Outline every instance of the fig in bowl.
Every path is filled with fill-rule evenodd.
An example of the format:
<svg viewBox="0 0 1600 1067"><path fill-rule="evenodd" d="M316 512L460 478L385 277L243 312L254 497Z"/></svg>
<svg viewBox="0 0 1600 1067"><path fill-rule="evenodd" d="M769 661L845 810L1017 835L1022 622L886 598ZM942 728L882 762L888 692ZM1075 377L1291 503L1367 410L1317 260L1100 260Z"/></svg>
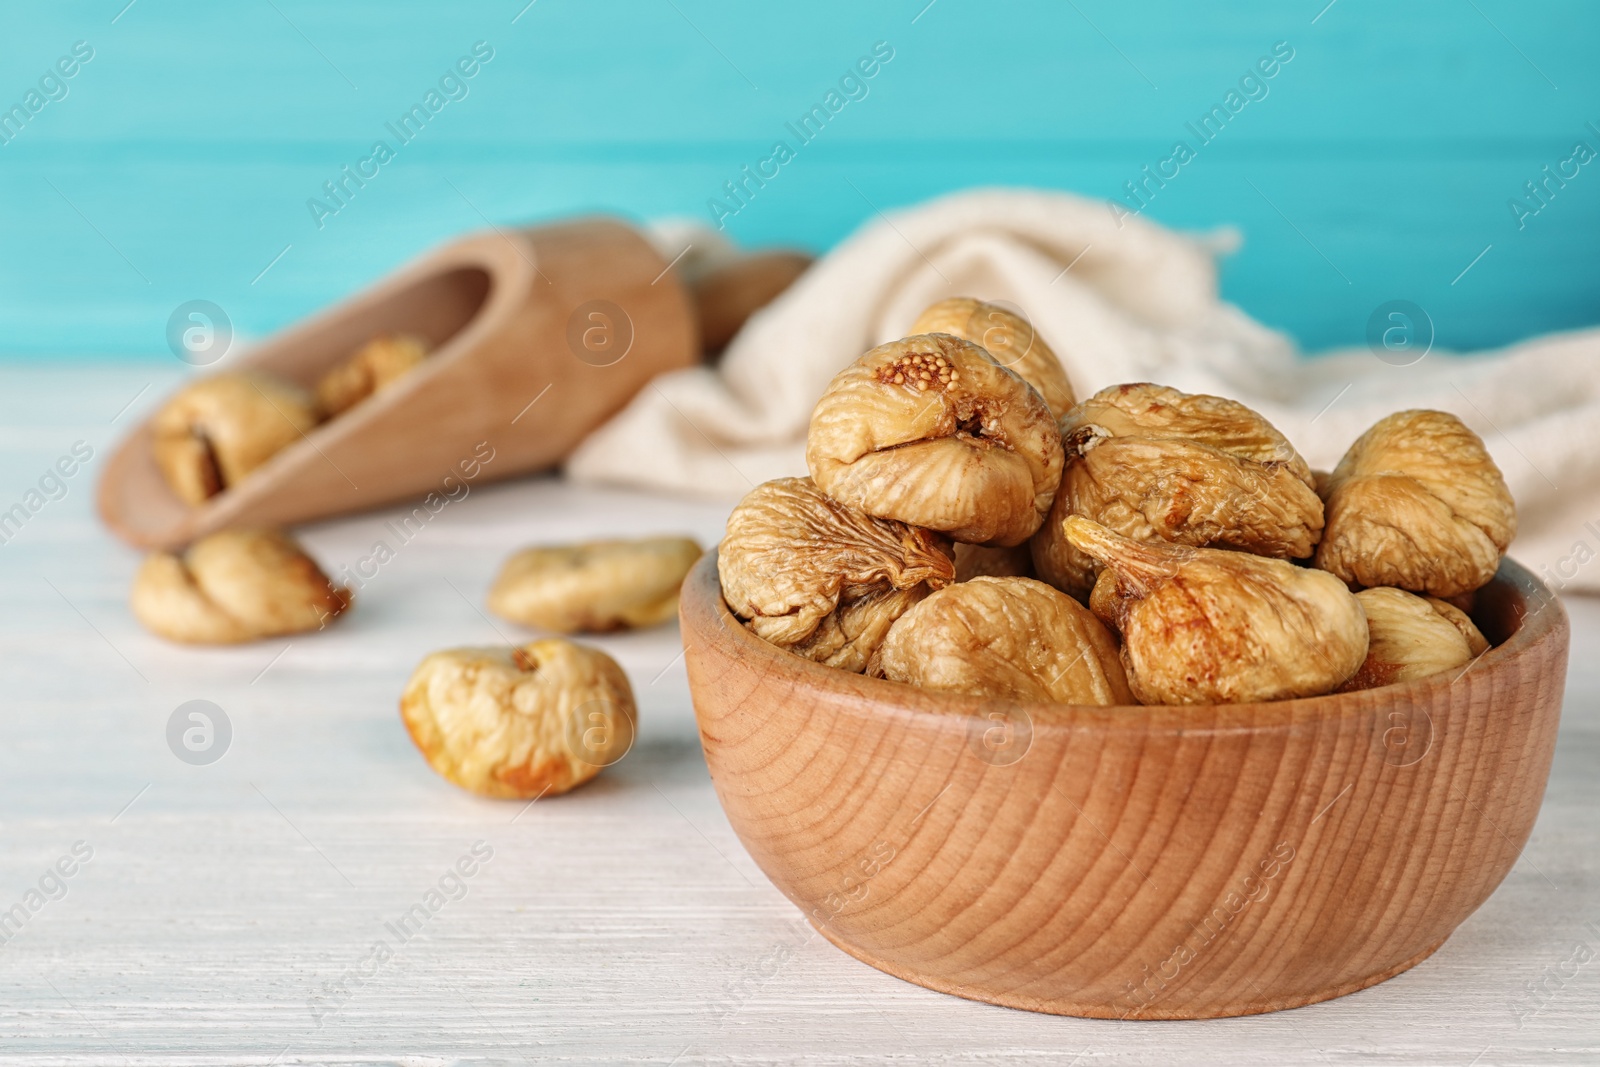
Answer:
<svg viewBox="0 0 1600 1067"><path fill-rule="evenodd" d="M1267 702L1137 706L1064 705L917 687L822 665L765 641L728 612L711 552L696 565L682 589L681 617L690 685L706 759L722 806L746 849L776 885L834 945L881 970L932 989L1015 1008L1100 1018L1201 1018L1251 1014L1314 1003L1374 985L1426 959L1492 892L1516 862L1539 809L1555 744L1567 657L1568 623L1557 598L1525 569L1507 559L1474 599L1472 621L1493 646L1462 667L1378 688Z"/></svg>

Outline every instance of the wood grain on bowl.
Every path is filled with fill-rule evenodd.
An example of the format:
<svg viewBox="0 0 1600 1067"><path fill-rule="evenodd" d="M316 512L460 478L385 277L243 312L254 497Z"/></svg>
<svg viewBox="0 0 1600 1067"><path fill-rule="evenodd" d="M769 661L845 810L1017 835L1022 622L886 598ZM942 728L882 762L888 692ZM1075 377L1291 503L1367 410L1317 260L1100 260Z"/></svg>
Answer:
<svg viewBox="0 0 1600 1067"><path fill-rule="evenodd" d="M139 547L176 547L207 533L238 526L289 524L452 490L468 465L483 482L551 467L658 373L695 363L699 350L689 295L662 259L635 229L615 220L595 218L526 230L498 230L470 235L431 252L359 295L273 337L222 368L267 370L309 390L325 372L380 334L405 334L425 340L431 355L395 384L314 429L234 485L195 508L184 504L168 487L153 459L149 421L132 431L108 462L98 488L100 514L115 534Z"/></svg>
<svg viewBox="0 0 1600 1067"><path fill-rule="evenodd" d="M1102 708L1017 703L926 691L823 667L766 644L746 631L722 604L711 552L684 583L681 614L691 690L710 773L730 823L761 868L831 942L879 969L938 991L1033 1011L1107 1018L1205 1018L1266 1012L1326 1000L1379 982L1425 959L1489 896L1515 863L1539 810L1555 742L1566 666L1568 623L1560 603L1523 568L1508 560L1478 598L1474 617L1496 646L1462 670L1383 689L1265 704Z"/></svg>

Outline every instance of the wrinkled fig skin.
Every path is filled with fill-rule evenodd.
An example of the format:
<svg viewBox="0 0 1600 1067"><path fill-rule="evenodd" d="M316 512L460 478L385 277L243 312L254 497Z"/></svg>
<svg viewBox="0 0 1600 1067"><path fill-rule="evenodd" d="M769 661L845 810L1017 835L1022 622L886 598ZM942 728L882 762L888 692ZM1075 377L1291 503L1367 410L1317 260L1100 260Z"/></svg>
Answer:
<svg viewBox="0 0 1600 1067"><path fill-rule="evenodd" d="M1064 433L1086 426L1099 427L1103 436L1190 440L1205 443L1236 458L1283 465L1310 488L1314 483L1310 467L1287 440L1270 422L1248 407L1231 399L1203 394L1187 394L1173 388L1149 383L1131 383L1109 387L1082 402L1063 422Z"/></svg>
<svg viewBox="0 0 1600 1067"><path fill-rule="evenodd" d="M1325 493L1327 525L1314 565L1350 582L1365 586L1389 586L1445 598L1474 590L1491 580L1516 530L1515 504L1501 474L1478 436L1452 415L1439 411L1408 410L1383 418L1354 443L1329 478Z"/></svg>
<svg viewBox="0 0 1600 1067"><path fill-rule="evenodd" d="M1392 587L1375 587L1355 593L1368 623L1369 641L1367 654L1356 674L1340 686L1339 692L1373 688L1403 682L1466 666L1475 655L1466 633L1454 618L1439 609L1441 605L1460 616L1486 649L1487 645L1470 620L1444 601L1431 601Z"/></svg>
<svg viewBox="0 0 1600 1067"><path fill-rule="evenodd" d="M925 582L905 589L873 588L866 592L851 591L842 596L837 610L823 617L811 635L790 647L790 651L811 660L853 672L863 671L897 619L927 595L929 587Z"/></svg>
<svg viewBox="0 0 1600 1067"><path fill-rule="evenodd" d="M324 418L332 418L355 406L363 400L400 380L423 361L428 353L425 343L419 339L408 335L389 334L377 337L323 375L315 390L317 405Z"/></svg>
<svg viewBox="0 0 1600 1067"><path fill-rule="evenodd" d="M1027 320L1001 306L964 297L954 297L936 303L923 312L909 330L911 335L941 333L961 338L983 347L1000 365L1011 369L1035 388L1058 419L1077 403L1074 392L1061 361Z"/></svg>
<svg viewBox="0 0 1600 1067"><path fill-rule="evenodd" d="M966 582L978 576L1035 578L1030 550L1027 544L1005 548L995 548L958 543L954 544L955 578L956 582Z"/></svg>
<svg viewBox="0 0 1600 1067"><path fill-rule="evenodd" d="M694 540L681 537L655 537L636 540L607 540L578 545L533 547L518 552L507 559L489 591L488 606L495 614L512 621L561 633L602 632L655 625L675 616L681 582L704 551Z"/></svg>
<svg viewBox="0 0 1600 1067"><path fill-rule="evenodd" d="M249 371L213 375L186 386L165 403L152 422L154 456L163 476L176 495L188 505L198 505L236 483L317 425L319 420L312 399L298 387L264 372Z"/></svg>
<svg viewBox="0 0 1600 1067"><path fill-rule="evenodd" d="M1114 638L1103 623L1073 599L1043 583L1027 578L979 577L932 593L895 621L869 668L869 674L923 687L989 697L1083 705L1125 705L1134 703Z"/></svg>
<svg viewBox="0 0 1600 1067"><path fill-rule="evenodd" d="M1317 695L1333 691L1357 671L1367 654L1367 623L1359 603L1343 583L1323 572L1248 553L1130 540L1080 516L1065 520L1065 537L1104 566L1089 601L1092 611L1121 632L1123 662L1133 694L1145 704L1245 703Z"/></svg>
<svg viewBox="0 0 1600 1067"><path fill-rule="evenodd" d="M513 647L451 649L431 654L413 671L400 700L401 717L415 744L438 774L470 792L494 798L521 799L559 795L589 780L627 753L635 736L636 707L628 679L616 662L599 650L552 638Z"/></svg>
<svg viewBox="0 0 1600 1067"><path fill-rule="evenodd" d="M731 514L717 556L719 578L725 603L757 636L812 660L860 673L893 621L930 591L954 580L954 568L945 539L920 528L867 515L825 496L808 478L787 478L764 483L746 496Z"/></svg>
<svg viewBox="0 0 1600 1067"><path fill-rule="evenodd" d="M1128 538L1203 547L1225 547L1277 558L1310 557L1323 531L1323 508L1308 467L1289 442L1261 416L1235 401L1147 384L1109 387L1080 404L1061 421L1067 464L1049 518L1031 542L1035 568L1041 578L1082 599L1092 588L1100 567L1064 539L1060 524L1070 515L1084 516Z"/></svg>
<svg viewBox="0 0 1600 1067"><path fill-rule="evenodd" d="M1456 605L1436 597L1424 597L1430 606L1442 617L1451 623L1463 636L1473 657L1481 655L1491 647L1487 640L1466 612Z"/></svg>
<svg viewBox="0 0 1600 1067"><path fill-rule="evenodd" d="M352 600L348 589L334 586L318 566L289 536L274 530L230 530L211 535L195 543L181 556L159 551L146 558L136 576L131 596L131 609L144 627L169 640L190 644L230 644L320 629L348 608Z"/></svg>
<svg viewBox="0 0 1600 1067"><path fill-rule="evenodd" d="M946 334L912 336L871 350L835 377L813 411L807 441L807 464L818 487L838 501L869 514L943 532L957 541L1006 547L1022 543L1041 525L1060 479L1062 454L1058 425L1038 392L976 345Z"/></svg>

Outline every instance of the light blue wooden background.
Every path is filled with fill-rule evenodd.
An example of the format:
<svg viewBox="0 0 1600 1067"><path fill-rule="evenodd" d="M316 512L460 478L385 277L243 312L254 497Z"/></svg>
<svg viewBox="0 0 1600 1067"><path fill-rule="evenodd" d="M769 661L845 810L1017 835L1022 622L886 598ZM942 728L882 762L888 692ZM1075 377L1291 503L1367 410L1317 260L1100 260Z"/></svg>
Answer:
<svg viewBox="0 0 1600 1067"><path fill-rule="evenodd" d="M1039 184L1107 199L1167 150L1276 41L1289 41L1296 58L1152 204L1150 216L1179 227L1239 226L1246 244L1224 267L1225 295L1312 347L1360 341L1374 306L1401 297L1428 308L1443 346L1476 347L1600 321L1600 164L1585 166L1520 232L1506 202L1583 138L1600 149L1600 73L1600 6L1590 0L1235 0L1094 0L1001 4L961 0L829 1L782 5L709 0L502 0L474 2L253 0L37 0L0 9L0 108L10 107L75 40L89 41L96 56L0 153L0 355L165 354L164 325L177 303L201 297L221 303L244 333L261 335L353 290L450 234L482 226L601 209L641 217L706 214L706 202L879 39L892 44L896 58L727 228L738 240L827 247L881 208L978 183ZM496 58L320 232L305 203L480 39Z"/></svg>

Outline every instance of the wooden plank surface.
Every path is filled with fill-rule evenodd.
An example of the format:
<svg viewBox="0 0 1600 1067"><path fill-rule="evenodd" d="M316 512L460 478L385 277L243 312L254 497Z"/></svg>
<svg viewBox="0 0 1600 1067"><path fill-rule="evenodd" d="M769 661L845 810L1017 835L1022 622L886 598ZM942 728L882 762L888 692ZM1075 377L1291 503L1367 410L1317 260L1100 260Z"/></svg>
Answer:
<svg viewBox="0 0 1600 1067"><path fill-rule="evenodd" d="M435 777L408 742L395 707L405 676L430 649L522 638L527 632L481 615L482 593L504 553L521 544L628 532L687 532L713 542L729 505L573 487L547 478L475 490L401 547L378 513L308 528L303 539L331 569L354 563L385 538L398 552L359 593L356 611L324 634L225 650L175 649L138 630L124 603L136 556L101 532L90 513L90 482L117 432L177 377L166 366L86 364L71 370L19 365L0 370L0 504L8 507L79 439L97 454L0 552L0 912L21 901L78 841L93 854L0 950L0 1064L418 1063L1227 1064L1335 1063L1568 1064L1600 1059L1600 925L1600 602L1573 600L1573 671L1550 791L1530 844L1505 883L1436 955L1408 974L1347 998L1277 1015L1199 1023L1113 1023L1034 1015L944 997L872 971L817 938L745 855L717 806L698 746L675 627L596 640L620 659L638 692L642 727L635 751L586 789L532 806L475 800ZM177 760L164 736L171 711L191 698L215 701L233 724L228 752L208 767ZM389 928L479 842L493 853L403 945Z"/></svg>

